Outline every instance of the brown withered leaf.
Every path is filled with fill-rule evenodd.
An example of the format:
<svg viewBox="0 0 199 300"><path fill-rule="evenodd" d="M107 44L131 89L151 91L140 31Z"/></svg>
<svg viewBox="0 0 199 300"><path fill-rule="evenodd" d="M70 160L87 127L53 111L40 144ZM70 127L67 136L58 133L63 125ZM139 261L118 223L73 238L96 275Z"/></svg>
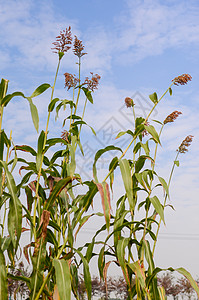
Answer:
<svg viewBox="0 0 199 300"><path fill-rule="evenodd" d="M28 184L28 185L32 191L36 192L36 187L35 183L36 185L36 180L33 181Z"/></svg>
<svg viewBox="0 0 199 300"><path fill-rule="evenodd" d="M56 284L54 288L53 299L54 300L60 300L58 289L57 284Z"/></svg>
<svg viewBox="0 0 199 300"><path fill-rule="evenodd" d="M107 274L108 268L112 261L110 261L106 263L103 271L103 275L105 283L106 294L106 296L108 292L107 279Z"/></svg>
<svg viewBox="0 0 199 300"><path fill-rule="evenodd" d="M45 240L47 232L47 227L49 223L50 217L50 212L46 210L45 209L42 213L41 217L40 226L38 227L42 226L42 231L41 236L43 237L43 241Z"/></svg>
<svg viewBox="0 0 199 300"><path fill-rule="evenodd" d="M23 248L23 252L25 257L29 264L30 264L30 262L28 252L28 248L34 246L35 244L36 243L32 242L30 243Z"/></svg>
<svg viewBox="0 0 199 300"><path fill-rule="evenodd" d="M109 228L110 219L111 213L111 206L110 193L108 184L105 182L101 183L98 183L96 184L100 194L102 201L102 205L104 213L105 219L107 226L108 230ZM108 208L108 212L107 210Z"/></svg>

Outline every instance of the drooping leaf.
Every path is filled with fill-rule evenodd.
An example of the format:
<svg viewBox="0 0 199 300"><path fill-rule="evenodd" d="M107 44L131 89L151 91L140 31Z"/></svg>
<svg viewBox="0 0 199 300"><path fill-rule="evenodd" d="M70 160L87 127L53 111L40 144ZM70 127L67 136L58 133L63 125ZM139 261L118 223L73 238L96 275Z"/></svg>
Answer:
<svg viewBox="0 0 199 300"><path fill-rule="evenodd" d="M199 287L195 280L193 278L191 274L185 269L181 267L181 268L174 269L176 270L176 271L186 277L195 291L196 291L198 298L199 296Z"/></svg>
<svg viewBox="0 0 199 300"><path fill-rule="evenodd" d="M113 145L109 145L111 146L108 146L103 149L98 150L96 154L94 159L93 170L93 175L96 182L98 182L97 176L97 172L96 165L97 161L101 156L103 154L106 152L113 150L117 150L122 152L121 148L117 147Z"/></svg>
<svg viewBox="0 0 199 300"><path fill-rule="evenodd" d="M158 178L167 195L168 197L169 198L170 198L169 193L169 188L165 180L163 180L165 179L159 176L158 177Z"/></svg>
<svg viewBox="0 0 199 300"><path fill-rule="evenodd" d="M29 102L31 114L33 123L37 132L39 132L39 117L37 107L33 104L32 99L33 98L27 97L27 99Z"/></svg>
<svg viewBox="0 0 199 300"><path fill-rule="evenodd" d="M27 145L17 145L16 144L15 149L18 150L30 153L34 156L36 156L37 153L36 152L33 148Z"/></svg>
<svg viewBox="0 0 199 300"><path fill-rule="evenodd" d="M19 92L14 92L14 93L6 95L2 100L1 103L5 108L9 102L10 102L13 97L20 96L24 98L26 98L23 93Z"/></svg>
<svg viewBox="0 0 199 300"><path fill-rule="evenodd" d="M55 270L56 281L58 289L60 299L63 300L70 300L71 298L71 284L70 273L70 269L67 261L58 259L53 259L53 263Z"/></svg>
<svg viewBox="0 0 199 300"><path fill-rule="evenodd" d="M121 172L124 185L128 200L131 211L133 212L135 207L134 199L133 194L133 187L132 182L131 169L129 163L130 162L126 159L124 159L119 161L119 164Z"/></svg>
<svg viewBox="0 0 199 300"><path fill-rule="evenodd" d="M89 101L93 104L93 100L92 96L91 91L84 87L80 88L84 91L85 95Z"/></svg>
<svg viewBox="0 0 199 300"><path fill-rule="evenodd" d="M173 89L169 88L169 93L171 97L172 95L172 90Z"/></svg>
<svg viewBox="0 0 199 300"><path fill-rule="evenodd" d="M30 97L31 98L38 96L48 89L50 86L50 84L45 83L41 85L35 89L35 90Z"/></svg>
<svg viewBox="0 0 199 300"><path fill-rule="evenodd" d="M158 133L157 132L154 127L155 126L150 125L146 126L148 125L144 125L144 127L146 130L147 131L151 134L155 141L161 145Z"/></svg>
<svg viewBox="0 0 199 300"><path fill-rule="evenodd" d="M165 225L164 214L164 210L162 205L159 200L157 196L152 196L154 197L150 197L149 199L156 211L160 216L160 217L164 223Z"/></svg>
<svg viewBox="0 0 199 300"><path fill-rule="evenodd" d="M0 250L0 299L2 300L6 300L8 299L8 295L7 284L8 286L7 279L7 274L6 269L5 258L3 253L1 249Z"/></svg>
<svg viewBox="0 0 199 300"><path fill-rule="evenodd" d="M56 103L61 100L58 98L54 98L50 103L48 107L48 112L52 112L54 108Z"/></svg>

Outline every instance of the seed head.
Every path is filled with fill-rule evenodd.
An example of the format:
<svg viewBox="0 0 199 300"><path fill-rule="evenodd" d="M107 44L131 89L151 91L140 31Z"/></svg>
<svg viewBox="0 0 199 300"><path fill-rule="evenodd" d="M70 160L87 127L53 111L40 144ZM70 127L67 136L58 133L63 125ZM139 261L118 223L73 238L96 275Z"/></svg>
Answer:
<svg viewBox="0 0 199 300"><path fill-rule="evenodd" d="M189 147L193 139L193 137L194 136L190 135L188 136L183 140L181 144L177 150L179 153L185 153L189 150L187 148Z"/></svg>
<svg viewBox="0 0 199 300"><path fill-rule="evenodd" d="M100 78L102 77L97 74L93 75L93 74L94 73L90 72L92 76L90 80L87 76L85 79L85 80L84 84L87 85L88 90L94 91L94 90L98 88Z"/></svg>
<svg viewBox="0 0 199 300"><path fill-rule="evenodd" d="M81 57L86 54L88 53L84 53L82 52L84 48L84 47L81 40L78 39L76 35L75 38L74 42L73 49L74 54L80 58Z"/></svg>
<svg viewBox="0 0 199 300"><path fill-rule="evenodd" d="M177 77L172 80L174 83L174 84L178 86L180 83L180 85L184 85L188 83L188 81L191 81L192 79L191 75L187 74L183 74Z"/></svg>
<svg viewBox="0 0 199 300"><path fill-rule="evenodd" d="M173 112L169 115L167 116L163 123L166 124L172 122L174 122L175 118L176 120L177 118L181 113L182 115L182 113L178 111L175 111Z"/></svg>
<svg viewBox="0 0 199 300"><path fill-rule="evenodd" d="M65 89L67 86L68 90L72 87L76 87L79 82L79 79L75 77L76 76L69 73L64 73L65 79Z"/></svg>
<svg viewBox="0 0 199 300"><path fill-rule="evenodd" d="M56 41L52 43L55 47L51 49L54 50L53 53L62 53L64 56L64 52L67 52L71 47L72 42L71 27L69 26L68 30L66 27L66 30L60 31L60 35L56 37Z"/></svg>
<svg viewBox="0 0 199 300"><path fill-rule="evenodd" d="M130 97L126 97L125 99L125 103L127 108L132 107L134 106L134 102L133 101Z"/></svg>

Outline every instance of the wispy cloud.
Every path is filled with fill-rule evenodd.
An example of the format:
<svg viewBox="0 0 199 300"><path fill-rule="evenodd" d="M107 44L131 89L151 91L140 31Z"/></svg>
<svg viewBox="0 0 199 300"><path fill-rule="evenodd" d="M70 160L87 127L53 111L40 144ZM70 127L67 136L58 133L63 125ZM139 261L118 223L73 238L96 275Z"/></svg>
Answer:
<svg viewBox="0 0 199 300"><path fill-rule="evenodd" d="M134 1L126 0L127 6L128 6L117 21L121 24L120 36L118 40L119 48L121 52L121 56L126 59L119 59L124 63L135 62L145 58L146 57L162 54L167 49L175 48L179 49L187 46L187 44L194 46L198 46L199 38L199 7L192 2L180 1L170 3L157 1Z"/></svg>

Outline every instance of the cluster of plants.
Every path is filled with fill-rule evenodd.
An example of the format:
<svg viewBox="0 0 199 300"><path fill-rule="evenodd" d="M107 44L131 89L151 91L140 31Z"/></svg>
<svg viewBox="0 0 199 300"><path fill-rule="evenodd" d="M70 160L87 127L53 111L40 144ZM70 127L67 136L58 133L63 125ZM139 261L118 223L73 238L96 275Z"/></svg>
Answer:
<svg viewBox="0 0 199 300"><path fill-rule="evenodd" d="M111 262L121 269L127 289L127 299L166 299L165 287L158 285L157 274L163 270L155 265L154 256L160 225L165 222L164 213L170 199L169 188L175 166L179 165L178 156L187 151L193 137L189 134L178 147L168 183L155 170L157 152L162 132L167 124L173 122L182 112L174 111L162 121L150 119L152 112L167 93L172 95L172 86L183 85L191 80L191 75L184 74L173 79L170 86L160 98L156 92L148 96L154 105L147 117L136 117L135 110L136 106L132 98L126 97L126 107L133 110L132 128L124 132L119 132L116 138L121 138L125 134L130 140L125 150L110 144L96 152L93 164L93 180L85 179L76 172L76 154L77 148L84 155L82 144L82 130L88 125L95 135L95 130L85 122L85 113L87 105L93 104L93 93L98 86L100 78L98 74L91 73L90 77L81 78L81 62L85 54L83 43L76 36L72 37L71 28L61 31L54 44L53 49L58 58L58 64L53 85L45 83L41 85L29 96L21 92L8 93L8 80L2 79L0 85L0 199L1 217L0 248L0 300L8 299L8 284L10 279L22 282L28 287L28 299L58 299L65 300L71 299L71 293L76 299L80 299L78 289L80 282L80 273L82 273L88 300L92 295L92 282L89 265L92 259L97 257L99 275L107 287L107 273ZM15 97L21 97L28 101L34 126L38 133L37 147L35 149L29 145L18 145L3 128L4 111ZM71 99L61 99L54 96L56 83L60 65L66 54L71 48L77 60L78 70L77 75L65 72L65 86L71 93ZM104 218L104 225L94 234L93 239L78 247L76 240L86 222L97 217ZM39 115L33 99L48 90L52 90L48 106L46 128L39 132ZM65 111L66 117L63 121L63 130L59 137L49 138L49 123L55 111L57 118L61 109ZM110 161L104 181L99 181L97 164L99 159L111 151L115 156ZM12 273L21 250L31 273L25 274ZM182 268L175 269L169 268L171 272L176 271L186 277L199 296L199 288L189 272ZM119 199L115 199L114 184L116 176L120 178L124 193ZM103 212L92 210L94 199L100 199ZM23 233L29 233L29 242L24 246ZM107 232L106 240L101 239L100 232ZM15 172L18 166L21 177L20 182ZM28 159L24 159L23 152L30 154ZM111 209L111 202L117 203L115 208Z"/></svg>

